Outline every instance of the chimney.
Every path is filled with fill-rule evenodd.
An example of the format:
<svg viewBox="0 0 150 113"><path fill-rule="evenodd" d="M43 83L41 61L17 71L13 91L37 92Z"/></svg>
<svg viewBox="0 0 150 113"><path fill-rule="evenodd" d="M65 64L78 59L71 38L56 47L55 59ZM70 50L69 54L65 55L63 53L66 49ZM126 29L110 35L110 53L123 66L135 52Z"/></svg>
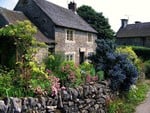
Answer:
<svg viewBox="0 0 150 113"><path fill-rule="evenodd" d="M126 27L128 23L128 19L121 19L121 28L125 28Z"/></svg>
<svg viewBox="0 0 150 113"><path fill-rule="evenodd" d="M20 0L22 4L27 4L28 2L28 0Z"/></svg>
<svg viewBox="0 0 150 113"><path fill-rule="evenodd" d="M76 11L77 5L75 2L70 2L68 5L68 9L72 10L75 14Z"/></svg>
<svg viewBox="0 0 150 113"><path fill-rule="evenodd" d="M135 24L142 23L139 21L135 21Z"/></svg>

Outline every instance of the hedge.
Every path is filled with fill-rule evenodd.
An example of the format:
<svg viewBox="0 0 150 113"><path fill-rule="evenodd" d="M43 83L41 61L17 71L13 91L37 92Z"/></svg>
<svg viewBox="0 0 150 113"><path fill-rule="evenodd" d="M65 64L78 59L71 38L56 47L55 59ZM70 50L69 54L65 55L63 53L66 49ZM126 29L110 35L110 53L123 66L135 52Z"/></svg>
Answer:
<svg viewBox="0 0 150 113"><path fill-rule="evenodd" d="M131 47L132 47L132 48L138 57L142 58L145 62L145 60L150 60L150 48L141 46L132 46L128 45ZM121 45L121 47L122 47L122 46Z"/></svg>
<svg viewBox="0 0 150 113"><path fill-rule="evenodd" d="M142 58L144 60L149 60L150 58L150 48L146 47L136 46L131 46L137 55L137 56Z"/></svg>

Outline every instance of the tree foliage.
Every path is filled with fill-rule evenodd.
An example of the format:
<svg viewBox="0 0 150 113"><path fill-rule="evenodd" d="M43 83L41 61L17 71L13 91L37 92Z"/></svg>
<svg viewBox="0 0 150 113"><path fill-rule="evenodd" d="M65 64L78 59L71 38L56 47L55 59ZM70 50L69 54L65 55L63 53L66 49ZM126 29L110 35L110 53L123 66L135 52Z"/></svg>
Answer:
<svg viewBox="0 0 150 113"><path fill-rule="evenodd" d="M79 15L80 16L89 24L98 32L98 37L103 38L113 38L114 34L113 29L112 31L111 27L108 22L108 19L103 16L103 13L96 12L93 8L89 6L84 5L80 7L77 9L77 12Z"/></svg>

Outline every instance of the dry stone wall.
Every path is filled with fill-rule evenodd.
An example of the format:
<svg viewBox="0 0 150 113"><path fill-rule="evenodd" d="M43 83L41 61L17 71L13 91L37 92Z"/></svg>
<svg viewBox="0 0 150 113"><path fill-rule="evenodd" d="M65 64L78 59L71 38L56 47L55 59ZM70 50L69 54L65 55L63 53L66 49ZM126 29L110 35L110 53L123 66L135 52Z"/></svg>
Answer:
<svg viewBox="0 0 150 113"><path fill-rule="evenodd" d="M108 101L112 98L113 94L109 88L108 85L109 84L105 81L106 82L96 83L92 83L83 85L76 88L68 88L60 91L58 95L53 97L34 97L36 98L31 97L27 97L21 98L11 97L0 100L0 113L107 113L107 107Z"/></svg>

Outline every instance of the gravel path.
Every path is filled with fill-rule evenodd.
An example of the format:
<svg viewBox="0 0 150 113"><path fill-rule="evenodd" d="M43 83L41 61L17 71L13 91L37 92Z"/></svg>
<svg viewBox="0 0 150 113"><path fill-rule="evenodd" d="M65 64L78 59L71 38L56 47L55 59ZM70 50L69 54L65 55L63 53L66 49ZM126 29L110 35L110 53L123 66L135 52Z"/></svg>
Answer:
<svg viewBox="0 0 150 113"><path fill-rule="evenodd" d="M150 91L147 96L147 98L144 102L137 106L136 111L135 113L150 113Z"/></svg>

